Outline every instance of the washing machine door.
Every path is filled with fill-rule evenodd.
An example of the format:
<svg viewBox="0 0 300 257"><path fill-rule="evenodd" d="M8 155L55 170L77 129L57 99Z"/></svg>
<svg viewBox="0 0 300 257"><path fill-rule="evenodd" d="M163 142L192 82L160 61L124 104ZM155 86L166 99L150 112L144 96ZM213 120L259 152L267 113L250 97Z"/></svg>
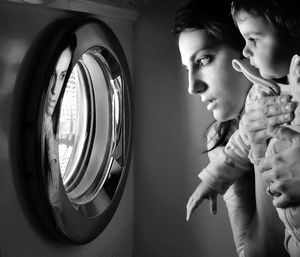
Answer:
<svg viewBox="0 0 300 257"><path fill-rule="evenodd" d="M48 29L47 39L47 46L42 47L35 64L35 71L30 80L30 91L27 98L24 126L24 152L28 184L37 215L49 232L57 238L75 243L86 243L97 237L110 221L118 206L125 184L127 176L131 149L131 109L129 88L130 84L128 66L121 46L110 28L96 18L87 17L81 19L58 22L55 26L62 29Z"/></svg>

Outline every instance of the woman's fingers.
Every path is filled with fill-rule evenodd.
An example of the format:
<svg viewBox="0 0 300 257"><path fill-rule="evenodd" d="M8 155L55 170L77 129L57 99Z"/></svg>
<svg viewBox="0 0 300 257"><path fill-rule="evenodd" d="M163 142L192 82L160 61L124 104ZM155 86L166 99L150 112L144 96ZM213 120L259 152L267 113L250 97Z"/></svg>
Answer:
<svg viewBox="0 0 300 257"><path fill-rule="evenodd" d="M277 138L284 141L289 141L294 145L300 145L300 133L290 128L286 127L274 127L272 126L268 128L268 134L269 134L273 137Z"/></svg>
<svg viewBox="0 0 300 257"><path fill-rule="evenodd" d="M291 206L299 205L300 200L299 198L300 184L300 180L295 179L297 180L284 179L284 180L276 182L271 185L271 191L275 193L279 196L274 197L273 201L273 205L276 207L281 208L293 207Z"/></svg>
<svg viewBox="0 0 300 257"><path fill-rule="evenodd" d="M268 127L273 126L277 126L285 124L291 122L294 118L294 114L293 112L297 104L290 102L290 97L287 95L283 95L281 96L264 96L254 101L246 106L245 113L242 118L242 122L241 123L247 135L249 141L253 144L260 144L266 141L270 136L267 130Z"/></svg>
<svg viewBox="0 0 300 257"><path fill-rule="evenodd" d="M278 96L263 96L261 97L249 104L247 104L247 108L251 110L251 109L255 110L260 109L266 106L272 106L276 105L281 106L286 104L290 102L291 98L289 95L282 95Z"/></svg>
<svg viewBox="0 0 300 257"><path fill-rule="evenodd" d="M259 109L248 110L246 115L244 119L247 125L252 125L253 129L264 129L268 127L268 126L272 126L279 125L292 121L294 117L293 111L295 107L294 103L290 103L280 106L279 105L273 106L266 106Z"/></svg>

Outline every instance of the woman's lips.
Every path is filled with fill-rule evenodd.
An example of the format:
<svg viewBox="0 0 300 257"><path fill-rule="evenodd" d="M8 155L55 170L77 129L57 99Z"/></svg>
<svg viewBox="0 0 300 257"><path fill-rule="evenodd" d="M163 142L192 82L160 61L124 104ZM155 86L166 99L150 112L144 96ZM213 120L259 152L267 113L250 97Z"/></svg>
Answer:
<svg viewBox="0 0 300 257"><path fill-rule="evenodd" d="M49 101L49 103L54 104L55 104L57 100L52 98L50 98Z"/></svg>
<svg viewBox="0 0 300 257"><path fill-rule="evenodd" d="M208 102L207 109L209 111L211 111L216 108L217 103L216 99L212 99L208 101L206 102Z"/></svg>

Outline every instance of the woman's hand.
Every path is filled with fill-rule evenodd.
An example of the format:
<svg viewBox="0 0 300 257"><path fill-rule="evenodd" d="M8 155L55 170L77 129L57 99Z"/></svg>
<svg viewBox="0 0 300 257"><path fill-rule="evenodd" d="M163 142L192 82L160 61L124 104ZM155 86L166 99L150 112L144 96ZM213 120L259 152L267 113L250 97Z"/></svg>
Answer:
<svg viewBox="0 0 300 257"><path fill-rule="evenodd" d="M268 190L269 194L274 196L273 202L273 206L283 208L298 205L300 204L300 133L286 127L272 127L268 129L268 133L273 137L277 138L281 140L286 140L290 142L291 146L286 149L279 152L271 156L264 159L258 167L263 176L264 181L270 185Z"/></svg>
<svg viewBox="0 0 300 257"><path fill-rule="evenodd" d="M245 114L243 115L241 125L246 133L248 141L250 142L251 148L254 152L262 152L261 156L263 156L267 146L267 140L270 136L267 131L268 126L275 126L284 124L289 122L293 120L294 116L293 112L296 105L290 101L290 96L286 95L281 95L279 96L261 96L256 100L246 106L245 110Z"/></svg>
<svg viewBox="0 0 300 257"><path fill-rule="evenodd" d="M205 199L209 199L210 203L210 210L212 214L216 214L217 212L217 192L211 188L205 183L201 182L198 186L194 192L190 197L186 207L187 211L186 221L187 220L188 221L191 215L195 210L203 201Z"/></svg>

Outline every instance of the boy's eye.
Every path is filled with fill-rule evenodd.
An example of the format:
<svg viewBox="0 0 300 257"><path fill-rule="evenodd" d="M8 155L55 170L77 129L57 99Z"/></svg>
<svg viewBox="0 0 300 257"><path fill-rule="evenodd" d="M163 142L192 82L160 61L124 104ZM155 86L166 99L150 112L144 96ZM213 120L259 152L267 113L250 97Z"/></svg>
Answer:
<svg viewBox="0 0 300 257"><path fill-rule="evenodd" d="M257 40L253 38L248 38L248 40L252 45L256 46L257 42Z"/></svg>

